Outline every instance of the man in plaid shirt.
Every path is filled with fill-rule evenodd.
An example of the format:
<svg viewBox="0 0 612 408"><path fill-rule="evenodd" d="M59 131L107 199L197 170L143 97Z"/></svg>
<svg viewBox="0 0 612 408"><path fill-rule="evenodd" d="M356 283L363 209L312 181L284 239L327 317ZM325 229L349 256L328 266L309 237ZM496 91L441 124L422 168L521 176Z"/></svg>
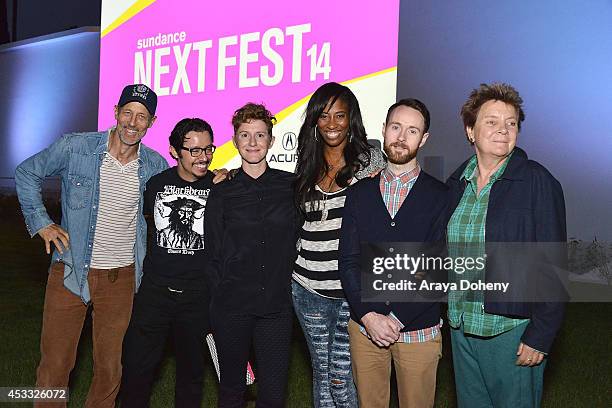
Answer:
<svg viewBox="0 0 612 408"><path fill-rule="evenodd" d="M388 407L391 365L393 359L396 373L400 407L432 407L434 403L437 366L441 353L440 310L437 302L366 303L362 301L360 266L360 242L429 242L441 239L444 229L444 217L447 199L447 187L421 170L416 158L418 150L427 141L430 118L426 105L415 99L403 99L390 107L383 128L384 150L388 158L388 164L378 177L361 181L348 191L340 241L339 270L344 290L351 306L352 319L349 323L349 331L353 372L357 388L360 405L364 407Z"/></svg>

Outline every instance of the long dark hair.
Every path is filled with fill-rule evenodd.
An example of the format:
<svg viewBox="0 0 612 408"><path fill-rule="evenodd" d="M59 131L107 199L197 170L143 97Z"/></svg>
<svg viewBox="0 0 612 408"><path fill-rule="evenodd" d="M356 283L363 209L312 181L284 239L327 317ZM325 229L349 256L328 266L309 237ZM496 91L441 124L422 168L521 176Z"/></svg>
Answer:
<svg viewBox="0 0 612 408"><path fill-rule="evenodd" d="M323 156L324 143L316 128L320 116L331 101L331 106L339 99L348 105L349 125L349 140L343 151L345 166L336 174L335 181L339 187L347 187L350 181L354 176L356 171L369 165L370 155L366 132L363 123L358 101L352 91L347 87L334 82L329 82L319 87L310 98L306 109L304 121L300 129L298 138L296 174L295 197L296 204L304 211L306 202L316 200L317 196L315 187L325 173L329 172L329 167Z"/></svg>

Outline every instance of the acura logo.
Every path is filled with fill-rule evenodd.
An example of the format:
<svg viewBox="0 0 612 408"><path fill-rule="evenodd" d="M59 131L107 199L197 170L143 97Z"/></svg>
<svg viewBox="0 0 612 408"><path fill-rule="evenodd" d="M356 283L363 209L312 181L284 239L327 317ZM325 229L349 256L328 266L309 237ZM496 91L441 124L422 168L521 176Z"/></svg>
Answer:
<svg viewBox="0 0 612 408"><path fill-rule="evenodd" d="M291 132L286 132L283 136L282 143L282 147L287 151L295 149L297 145L297 137L295 133Z"/></svg>

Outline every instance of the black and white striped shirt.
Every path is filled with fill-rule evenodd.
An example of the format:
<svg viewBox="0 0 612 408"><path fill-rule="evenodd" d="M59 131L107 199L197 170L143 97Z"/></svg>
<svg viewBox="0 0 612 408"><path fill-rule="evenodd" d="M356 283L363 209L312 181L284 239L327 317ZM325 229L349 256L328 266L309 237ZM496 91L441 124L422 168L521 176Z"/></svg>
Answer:
<svg viewBox="0 0 612 408"><path fill-rule="evenodd" d="M314 221L305 221L301 228L300 235L300 246L294 269L293 278L305 288L322 296L333 298L343 298L344 296L338 273L339 237L347 188L331 193L325 193L316 186L317 192L320 197L320 201L310 201L306 203L307 218Z"/></svg>
<svg viewBox="0 0 612 408"><path fill-rule="evenodd" d="M307 202L305 206L306 212L306 220L316 220L314 221L305 221L300 231L300 239L298 255L294 268L293 279L307 290L328 298L345 298L338 273L339 239L347 188L331 193L324 192L316 185L318 200ZM353 183L379 169L384 168L386 163L379 149L371 148L370 152L371 156L370 165L356 174Z"/></svg>

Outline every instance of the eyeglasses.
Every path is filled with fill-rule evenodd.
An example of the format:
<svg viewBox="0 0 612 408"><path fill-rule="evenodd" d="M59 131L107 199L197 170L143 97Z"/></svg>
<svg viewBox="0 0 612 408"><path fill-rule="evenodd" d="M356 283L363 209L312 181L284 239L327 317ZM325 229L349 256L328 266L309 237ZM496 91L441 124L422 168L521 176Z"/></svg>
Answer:
<svg viewBox="0 0 612 408"><path fill-rule="evenodd" d="M181 149L189 152L192 157L199 157L203 152L207 155L212 155L216 149L216 146L215 146L211 144L203 148L199 147L189 148L182 146Z"/></svg>

